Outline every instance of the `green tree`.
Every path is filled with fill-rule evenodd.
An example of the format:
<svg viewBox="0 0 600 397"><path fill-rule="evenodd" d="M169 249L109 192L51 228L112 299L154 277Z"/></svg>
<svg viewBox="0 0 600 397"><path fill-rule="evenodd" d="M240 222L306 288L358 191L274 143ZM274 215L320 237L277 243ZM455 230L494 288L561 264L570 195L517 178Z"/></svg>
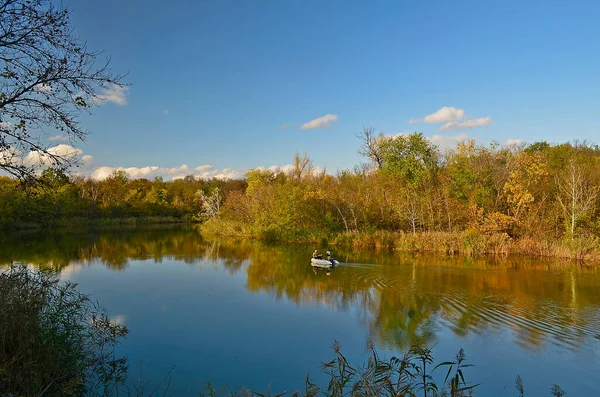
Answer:
<svg viewBox="0 0 600 397"><path fill-rule="evenodd" d="M127 174L123 171L114 171L111 175L100 183L101 187L102 204L106 207L110 205L116 205L123 204L127 193L126 188L128 180Z"/></svg>
<svg viewBox="0 0 600 397"><path fill-rule="evenodd" d="M422 224L427 223L430 228L434 228L436 223L435 204L437 193L437 180L440 169L438 147L425 138L423 134L416 132L406 136L402 135L384 141L381 147L383 160L381 170L395 178L398 178L406 184L402 189L395 205L400 216L406 220L414 234Z"/></svg>
<svg viewBox="0 0 600 397"><path fill-rule="evenodd" d="M381 169L395 175L401 176L409 183L413 185L435 178L439 169L439 154L437 146L433 144L422 135L424 134L416 132L406 136L401 135L385 141L382 143L381 150L382 164Z"/></svg>

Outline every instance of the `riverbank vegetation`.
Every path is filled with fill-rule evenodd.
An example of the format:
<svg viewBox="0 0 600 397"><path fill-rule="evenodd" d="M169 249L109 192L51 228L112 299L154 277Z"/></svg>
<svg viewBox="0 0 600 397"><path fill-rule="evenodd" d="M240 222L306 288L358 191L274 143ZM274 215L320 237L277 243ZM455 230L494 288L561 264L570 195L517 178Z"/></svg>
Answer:
<svg viewBox="0 0 600 397"><path fill-rule="evenodd" d="M85 177L67 175L63 172L53 169L46 169L35 182L23 181L6 177L0 177L0 229L58 228L62 226L116 226L143 223L169 223L186 222L202 219L206 212L218 207L224 196L235 190L242 191L245 187L245 182L241 180L199 179L192 176L167 182L158 177L152 181L145 179L129 179L124 171L117 171L104 180L100 181ZM204 205L211 200L218 201L214 206Z"/></svg>
<svg viewBox="0 0 600 397"><path fill-rule="evenodd" d="M18 265L0 273L0 396L71 396L94 395L103 390L111 390L122 382L127 370L125 358L116 358L115 347L127 333L127 328L110 319L90 298L80 293L72 283L59 282L58 274L53 272L31 271L25 267Z"/></svg>
<svg viewBox="0 0 600 397"><path fill-rule="evenodd" d="M443 151L419 133L392 137L375 134L372 129L365 129L360 136L363 142L360 152L371 162L333 175L317 170L307 156L296 155L292 169L288 173L257 169L246 173L247 189L229 192L221 209L221 216L203 224L202 230L209 234L250 236L267 240L298 241L358 247L364 246L394 248L399 250L473 254L501 254L516 253L598 260L600 256L600 146L586 143L571 143L552 145L542 141L510 149L494 143L488 146L477 145L473 139L461 142L454 148Z"/></svg>
<svg viewBox="0 0 600 397"><path fill-rule="evenodd" d="M56 227L67 225L116 225L146 222L202 222L201 231L211 235L249 237L267 240L324 244L332 246L388 248L409 251L434 251L449 254L521 254L570 258L592 261L600 260L600 147L586 143L549 144L541 142L509 148L493 143L488 146L477 145L473 140L461 141L455 148L442 150L419 133L391 137L377 134L366 128L360 136L362 144L360 151L370 162L333 175L314 167L308 155L296 155L292 167L286 171L275 169L252 169L240 180L199 179L191 176L171 181L139 179L129 179L124 171L117 171L102 182L80 176L67 176L61 171L46 169L35 184L0 176L0 228Z"/></svg>

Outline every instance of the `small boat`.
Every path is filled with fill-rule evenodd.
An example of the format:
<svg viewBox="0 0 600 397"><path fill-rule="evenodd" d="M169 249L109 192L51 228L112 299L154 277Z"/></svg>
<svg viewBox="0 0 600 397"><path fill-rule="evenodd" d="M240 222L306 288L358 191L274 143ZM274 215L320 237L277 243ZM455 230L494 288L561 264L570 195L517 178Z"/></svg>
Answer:
<svg viewBox="0 0 600 397"><path fill-rule="evenodd" d="M323 259L311 258L311 265L314 267L326 268L330 268L335 266L339 264L339 263L336 259L326 260L328 259Z"/></svg>

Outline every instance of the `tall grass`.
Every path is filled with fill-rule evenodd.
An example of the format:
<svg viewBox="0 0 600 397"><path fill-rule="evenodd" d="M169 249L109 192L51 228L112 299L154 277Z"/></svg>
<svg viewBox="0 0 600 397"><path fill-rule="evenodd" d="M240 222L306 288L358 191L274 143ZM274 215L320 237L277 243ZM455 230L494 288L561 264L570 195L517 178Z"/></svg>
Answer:
<svg viewBox="0 0 600 397"><path fill-rule="evenodd" d="M329 379L322 385L315 384L307 375L303 390L273 394L269 386L264 393L246 389L229 391L227 384L218 390L209 382L205 383L205 391L199 395L205 397L281 397L288 395L295 397L314 397L322 395L326 397L465 397L475 395L480 384L474 384L466 380L466 370L473 365L466 363L466 356L462 348L456 355L453 361L447 361L436 364L430 349L413 345L402 357L381 358L375 350L371 347L368 361L362 365L354 365L342 354L339 343L333 342L334 359L321 365L321 370ZM523 380L517 375L515 386L518 396L522 397L526 396ZM555 383L549 390L549 394L554 397L563 397L567 394Z"/></svg>
<svg viewBox="0 0 600 397"><path fill-rule="evenodd" d="M234 237L255 238L260 240L301 243L317 243L323 245L346 247L357 249L387 249L411 252L437 252L449 255L459 254L471 256L490 255L507 255L511 254L574 259L580 262L600 262L600 239L594 236L583 235L555 240L539 239L532 237L512 237L503 232L485 233L474 229L452 232L396 232L387 230L351 231L330 234L326 232L298 230L258 229L248 225L233 221L216 219L199 226L201 233L221 237Z"/></svg>
<svg viewBox="0 0 600 397"><path fill-rule="evenodd" d="M464 370L470 366L464 363L466 357L462 349L458 353L455 360L434 365L433 358L429 349L418 347L413 347L401 358L393 357L389 359L382 359L374 349L370 349L370 355L366 364L360 366L351 364L342 353L338 342L333 343L334 357L331 361L322 364L321 371L329 378L325 385L320 386L306 377L304 389L289 394L295 397L314 397L321 395L328 397L454 397L463 397L472 395L473 390L480 385L467 383L464 376ZM281 397L289 393L272 394L269 387L265 393L243 389L239 391L228 391L226 385L218 391L211 383L206 383L202 397ZM439 371L444 380L438 384L433 376Z"/></svg>
<svg viewBox="0 0 600 397"><path fill-rule="evenodd" d="M88 297L80 293L72 282L61 283L55 273L31 271L19 264L0 274L0 396L82 396L94 391L112 389L124 380L127 368L125 358L116 358L115 347L127 333L127 327L115 323Z"/></svg>

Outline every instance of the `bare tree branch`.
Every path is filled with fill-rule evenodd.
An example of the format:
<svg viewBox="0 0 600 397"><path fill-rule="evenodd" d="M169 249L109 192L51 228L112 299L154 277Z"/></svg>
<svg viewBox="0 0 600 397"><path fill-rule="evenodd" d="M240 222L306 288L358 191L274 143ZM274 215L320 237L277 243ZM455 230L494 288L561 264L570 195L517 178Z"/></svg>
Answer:
<svg viewBox="0 0 600 397"><path fill-rule="evenodd" d="M382 166L383 160L381 150L381 143L385 138L383 134L376 135L375 129L371 127L363 127L363 131L357 134L356 133L356 137L362 140L363 142L358 151L359 155L366 157L372 161L377 167L379 170Z"/></svg>
<svg viewBox="0 0 600 397"><path fill-rule="evenodd" d="M41 166L65 169L73 164L74 156L66 156L48 151L48 145L42 143L42 135L47 127L67 135L71 141L83 141L87 134L79 122L78 115L97 104L100 92L121 85L122 76L115 75L108 70L109 60L99 62L100 53L88 50L86 44L73 34L69 9L54 6L49 0L2 0L0 4L0 169L19 178L35 175ZM31 164L24 160L32 152L48 161L44 164Z"/></svg>

